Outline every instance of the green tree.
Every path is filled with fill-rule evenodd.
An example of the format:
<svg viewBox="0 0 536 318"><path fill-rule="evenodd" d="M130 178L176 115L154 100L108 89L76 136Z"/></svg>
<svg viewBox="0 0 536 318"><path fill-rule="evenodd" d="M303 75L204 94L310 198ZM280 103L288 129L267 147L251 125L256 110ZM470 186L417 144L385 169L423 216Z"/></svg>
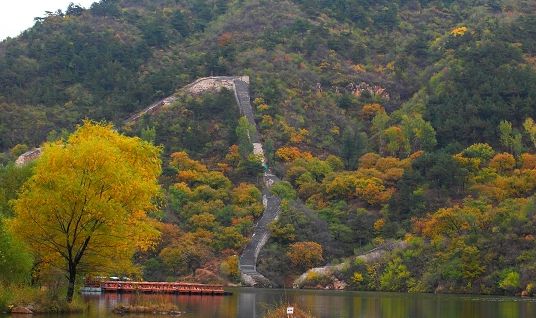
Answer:
<svg viewBox="0 0 536 318"><path fill-rule="evenodd" d="M270 188L271 192L275 194L282 199L291 200L293 200L297 198L297 194L296 192L290 183L286 181L282 181L277 183Z"/></svg>
<svg viewBox="0 0 536 318"><path fill-rule="evenodd" d="M165 265L172 270L173 274L177 276L191 273L191 274L195 276L195 272L209 257L211 253L210 249L204 244L196 242L189 236L180 242L176 242L168 247L164 248L159 255Z"/></svg>
<svg viewBox="0 0 536 318"><path fill-rule="evenodd" d="M501 279L498 283L498 286L502 289L508 292L513 292L517 290L520 286L520 274L514 270L510 269L508 269L503 271Z"/></svg>
<svg viewBox="0 0 536 318"><path fill-rule="evenodd" d="M395 156L401 154L406 154L410 151L408 140L400 127L396 126L393 126L386 129L383 133L386 143L386 149L391 155Z"/></svg>
<svg viewBox="0 0 536 318"><path fill-rule="evenodd" d="M152 127L146 127L141 130L141 132L140 137L144 140L146 141L154 144L156 139L156 130L154 126L150 126Z"/></svg>
<svg viewBox="0 0 536 318"><path fill-rule="evenodd" d="M535 149L536 147L536 125L533 119L529 117L524 122L523 126L532 143L534 146Z"/></svg>
<svg viewBox="0 0 536 318"><path fill-rule="evenodd" d="M443 152L437 152L433 153L427 153L415 160L413 164L414 169L418 170L421 175L431 187L445 191L451 194L459 194L464 192L467 181L468 170L462 167L455 161L451 155Z"/></svg>
<svg viewBox="0 0 536 318"><path fill-rule="evenodd" d="M520 133L513 130L511 122L506 121L500 121L498 128L500 135L500 141L503 146L511 153L517 156L521 153L522 147L522 138Z"/></svg>
<svg viewBox="0 0 536 318"><path fill-rule="evenodd" d="M385 269L384 273L380 276L380 289L388 291L399 291L407 289L407 282L411 275L408 269L400 257L396 257L390 261Z"/></svg>
<svg viewBox="0 0 536 318"><path fill-rule="evenodd" d="M190 28L187 22L187 20L183 13L179 11L176 11L172 14L171 19L171 25L184 37L188 36L190 32Z"/></svg>
<svg viewBox="0 0 536 318"><path fill-rule="evenodd" d="M342 134L342 138L341 155L344 160L346 167L351 170L356 168L359 156L363 153L366 148L366 134L362 133L357 133L350 127L346 127Z"/></svg>
<svg viewBox="0 0 536 318"><path fill-rule="evenodd" d="M250 136L251 130L251 126L245 116L244 116L239 119L238 124L236 128L236 134L238 139L238 143L239 151L242 160L247 160L249 156L253 151L253 147Z"/></svg>
<svg viewBox="0 0 536 318"><path fill-rule="evenodd" d="M13 164L9 164L6 166L0 166L0 218L5 217L9 217L13 215L12 206L8 203L12 200L16 198L19 191L22 186L32 175L33 163L29 163L29 164L19 167Z"/></svg>
<svg viewBox="0 0 536 318"><path fill-rule="evenodd" d="M376 140L376 145L379 153L382 154L384 143L384 132L387 127L388 122L389 123L390 119L389 115L383 110L381 110L375 115L372 121L371 130L372 136L370 136Z"/></svg>
<svg viewBox="0 0 536 318"><path fill-rule="evenodd" d="M18 144L11 148L10 151L11 155L16 158L17 157L28 151L29 147L27 145L23 144Z"/></svg>
<svg viewBox="0 0 536 318"><path fill-rule="evenodd" d="M465 146L482 141L499 144L497 129L501 121L508 121L512 123L517 123L529 116L535 116L534 102L536 83L536 72L523 62L523 50L509 41L501 40L502 31L492 28L483 32L470 33L477 38L467 42L465 37L461 37L457 40L458 46L452 51L453 55L448 58L448 70L432 77L426 90L430 94L426 98L425 118L431 122L437 133L438 141L441 146L458 143Z"/></svg>
<svg viewBox="0 0 536 318"><path fill-rule="evenodd" d="M428 151L432 151L437 144L436 135L435 131L431 124L423 119L421 115L411 116L404 115L402 121L402 129L411 147L411 151L414 152L420 150Z"/></svg>
<svg viewBox="0 0 536 318"><path fill-rule="evenodd" d="M32 256L25 246L8 232L3 223L2 217L0 215L0 283L18 283L26 281L29 281L33 262Z"/></svg>
<svg viewBox="0 0 536 318"><path fill-rule="evenodd" d="M465 157L472 158L476 158L480 159L483 163L487 162L495 155L495 151L489 144L483 143L478 143L470 146L465 149L462 153Z"/></svg>
<svg viewBox="0 0 536 318"><path fill-rule="evenodd" d="M267 161L268 164L271 164L273 162L275 153L274 144L273 140L271 139L267 139L264 144L264 149L265 157Z"/></svg>

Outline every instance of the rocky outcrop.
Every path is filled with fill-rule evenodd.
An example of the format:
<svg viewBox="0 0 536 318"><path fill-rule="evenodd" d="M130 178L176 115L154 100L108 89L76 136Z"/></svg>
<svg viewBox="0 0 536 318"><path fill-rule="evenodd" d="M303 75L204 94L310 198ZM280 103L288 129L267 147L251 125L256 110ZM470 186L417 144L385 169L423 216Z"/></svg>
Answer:
<svg viewBox="0 0 536 318"><path fill-rule="evenodd" d="M19 156L15 162L16 166L22 166L36 159L41 155L42 149L40 148L35 148L31 150L26 152Z"/></svg>
<svg viewBox="0 0 536 318"><path fill-rule="evenodd" d="M32 315L34 312L29 308L28 307L16 306L11 309L11 313L14 314L20 315L23 314L28 315Z"/></svg>
<svg viewBox="0 0 536 318"><path fill-rule="evenodd" d="M329 285L336 289L345 289L345 284L337 279L333 274L342 272L351 265L348 261L340 264L313 268L299 276L293 283L293 288L300 288L306 284L309 277L323 277L330 281ZM366 263L371 263L379 260L387 254L396 249L404 249L409 245L404 241L393 241L395 242L390 242L377 247L352 259L359 259Z"/></svg>

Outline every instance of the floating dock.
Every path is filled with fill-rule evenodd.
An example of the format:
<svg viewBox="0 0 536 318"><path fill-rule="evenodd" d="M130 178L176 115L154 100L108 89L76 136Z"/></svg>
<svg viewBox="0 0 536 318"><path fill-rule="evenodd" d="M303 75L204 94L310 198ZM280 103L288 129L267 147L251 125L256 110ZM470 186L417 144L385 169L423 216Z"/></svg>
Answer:
<svg viewBox="0 0 536 318"><path fill-rule="evenodd" d="M230 293L224 291L223 286L219 285L210 285L190 283L170 282L142 282L120 281L106 281L101 284L101 288L103 292L132 293L161 293L184 294L211 295L229 295Z"/></svg>

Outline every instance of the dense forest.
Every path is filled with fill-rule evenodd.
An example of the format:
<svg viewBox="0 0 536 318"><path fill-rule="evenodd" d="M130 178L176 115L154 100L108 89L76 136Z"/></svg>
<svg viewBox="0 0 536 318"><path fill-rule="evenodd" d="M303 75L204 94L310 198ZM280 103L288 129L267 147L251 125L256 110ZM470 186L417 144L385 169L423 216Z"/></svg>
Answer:
<svg viewBox="0 0 536 318"><path fill-rule="evenodd" d="M282 200L282 216L270 226L272 236L260 256L259 270L279 285L290 286L296 277L312 267L345 263L344 268L330 276L309 275L306 287L326 286L334 280L345 281L347 289L366 290L535 295L536 276L536 14L536 3L523 0L307 0L100 0L87 9L71 4L68 8L37 17L33 27L0 43L0 254L0 273L12 273L0 278L0 284L19 282L46 284L47 279L31 252L16 238L3 229L14 215L12 200L16 199L23 183L34 174L34 166L15 167L14 161L20 154L47 141L65 140L85 118L110 122L122 133L162 146L162 173L159 180L163 192L154 215L162 239L151 249L139 252L133 257L140 277L151 280L239 281L238 256L262 211L261 188L262 166L252 156L245 141L249 124L241 120L233 94L225 90L200 96L180 95L171 106L134 124L124 125L127 117L200 77L215 75L249 75L252 101L268 164L283 181L271 188ZM379 260L365 262L355 256L394 240L406 243Z"/></svg>

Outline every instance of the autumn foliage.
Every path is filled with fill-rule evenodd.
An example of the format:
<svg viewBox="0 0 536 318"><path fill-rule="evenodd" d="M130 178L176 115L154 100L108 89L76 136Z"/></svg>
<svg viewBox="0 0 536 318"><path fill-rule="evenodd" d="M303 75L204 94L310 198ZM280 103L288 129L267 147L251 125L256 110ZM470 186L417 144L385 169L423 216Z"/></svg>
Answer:
<svg viewBox="0 0 536 318"><path fill-rule="evenodd" d="M293 267L302 271L308 269L312 268L319 265L323 263L323 250L321 245L315 242L297 242L290 245L288 250L287 255Z"/></svg>
<svg viewBox="0 0 536 318"><path fill-rule="evenodd" d="M126 137L114 131L110 125L86 121L66 141L45 144L42 156L38 159L34 176L25 184L20 197L13 203L17 215L10 224L13 232L28 244L44 265L50 265L64 270L69 281L67 296L68 301L72 301L77 275L83 273L96 273L103 270L133 273L137 271L132 262L132 256L136 251L149 249L159 234L148 214L156 209L154 200L160 189L157 179L161 171L159 155L160 149L138 138Z"/></svg>
<svg viewBox="0 0 536 318"><path fill-rule="evenodd" d="M376 103L373 103L369 104L364 104L361 110L361 116L365 119L369 120L371 119L379 112L385 111L383 107L380 104Z"/></svg>
<svg viewBox="0 0 536 318"><path fill-rule="evenodd" d="M172 240L159 246L156 250L157 257L153 258L151 264L163 264L167 270L163 272L155 272L156 269L149 268L145 269L149 274L162 280L190 275L194 279L198 269L205 268L221 273L224 278L235 281L239 279L237 258L229 255L236 255L247 241L251 233L255 219L262 214L263 206L261 202L261 193L255 185L243 182L236 185L221 171L209 169L205 164L193 159L185 152L171 153L170 168L175 170L176 174L168 190L169 209L178 224L181 234ZM241 159L237 147L233 145L229 150L226 160L232 164Z"/></svg>
<svg viewBox="0 0 536 318"><path fill-rule="evenodd" d="M501 173L507 172L513 170L514 167L516 163L514 156L508 153L500 153L496 155L491 159L489 166L494 169Z"/></svg>
<svg viewBox="0 0 536 318"><path fill-rule="evenodd" d="M281 147L276 151L276 155L280 160L288 162L288 161L292 161L300 158L307 159L311 159L313 155L309 152L304 152L299 149L300 148L294 147Z"/></svg>

